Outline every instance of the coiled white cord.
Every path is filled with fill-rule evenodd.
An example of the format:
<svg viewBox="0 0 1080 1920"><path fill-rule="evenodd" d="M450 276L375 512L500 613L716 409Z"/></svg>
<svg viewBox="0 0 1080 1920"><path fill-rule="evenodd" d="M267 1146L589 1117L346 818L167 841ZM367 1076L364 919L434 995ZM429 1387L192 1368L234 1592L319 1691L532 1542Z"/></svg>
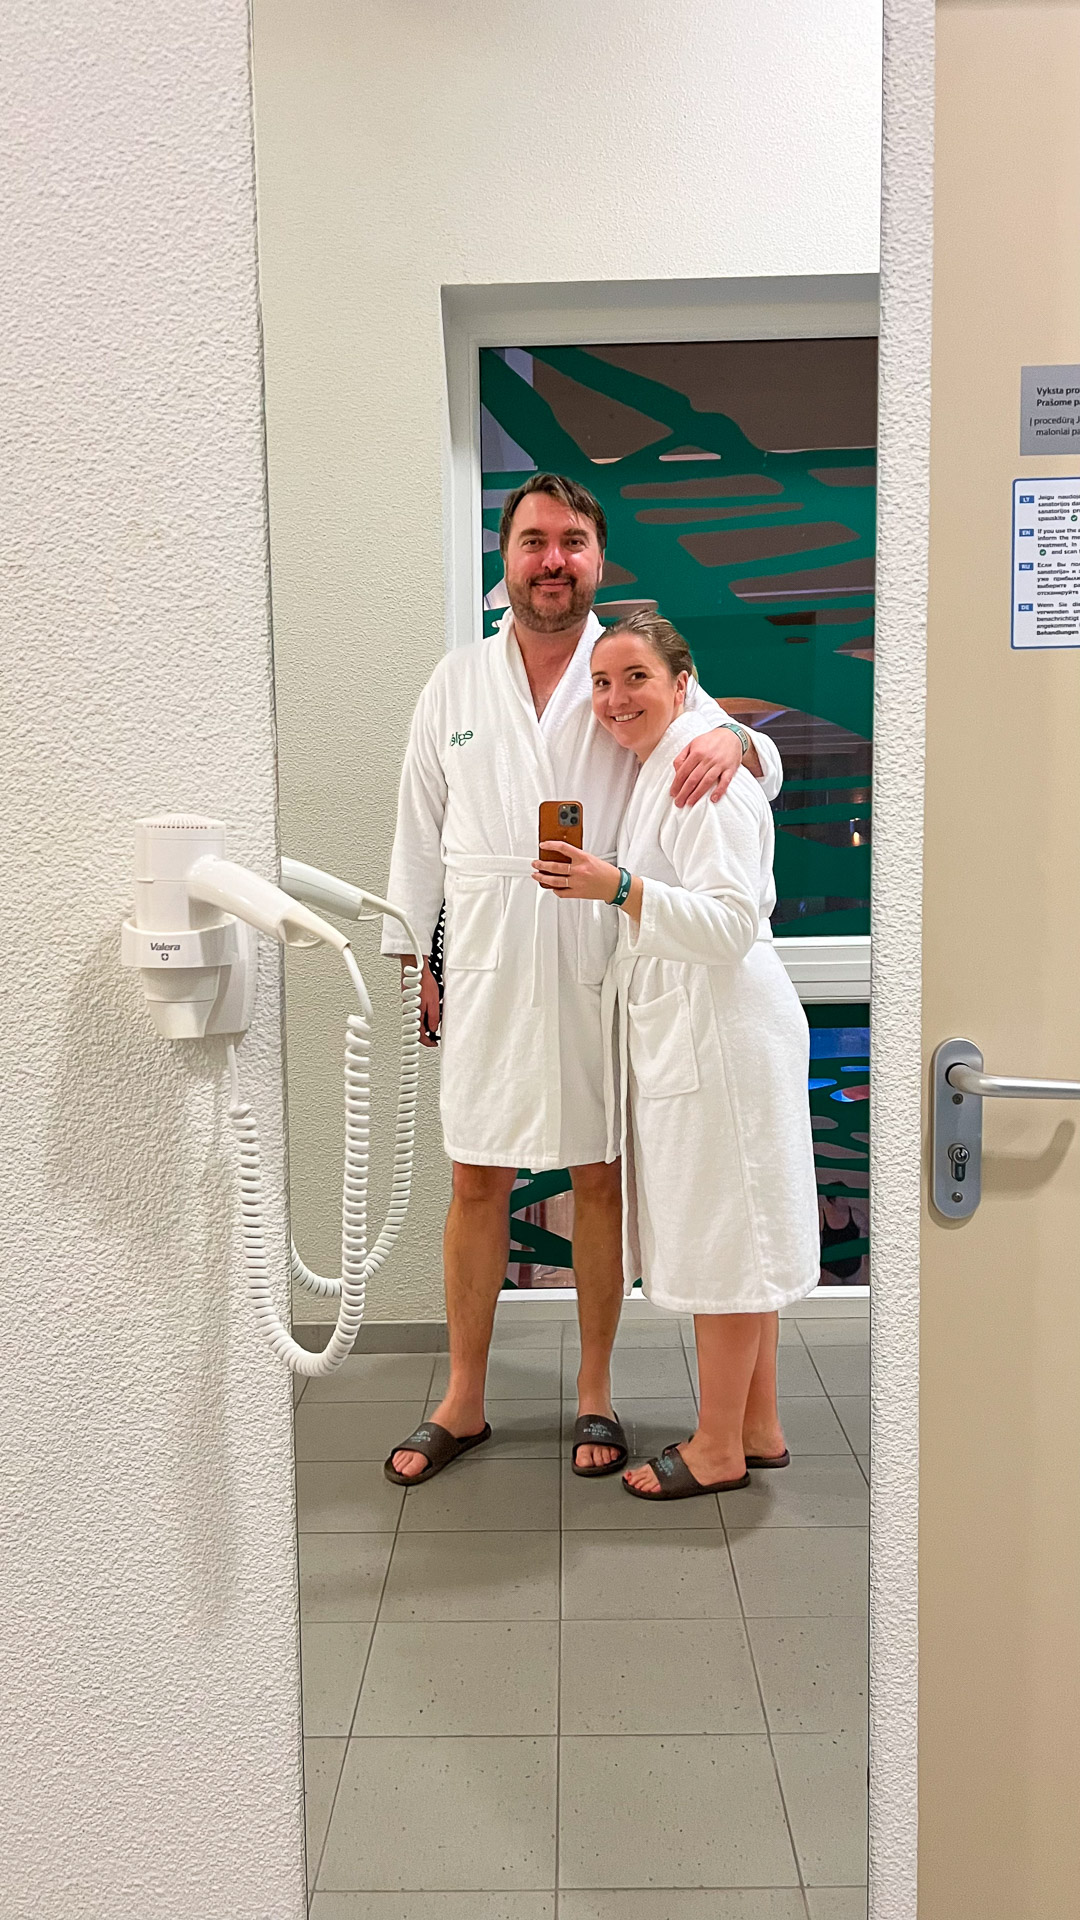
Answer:
<svg viewBox="0 0 1080 1920"><path fill-rule="evenodd" d="M409 1206L419 1075L420 969L406 965L403 974L399 1086L391 1192L385 1220L371 1252L367 1251L367 1197L370 1143L371 1004L353 952L347 946L342 954L361 1003L362 1013L348 1016L345 1058L345 1144L342 1225L342 1272L339 1281L312 1274L292 1247L292 1273L317 1293L339 1295L338 1319L326 1348L314 1353L300 1346L284 1326L274 1307L269 1277L258 1128L240 1091L235 1046L226 1042L232 1087L229 1114L239 1145L242 1230L249 1293L257 1323L275 1354L293 1371L313 1378L334 1372L351 1351L363 1319L367 1280L382 1266L397 1237Z"/></svg>

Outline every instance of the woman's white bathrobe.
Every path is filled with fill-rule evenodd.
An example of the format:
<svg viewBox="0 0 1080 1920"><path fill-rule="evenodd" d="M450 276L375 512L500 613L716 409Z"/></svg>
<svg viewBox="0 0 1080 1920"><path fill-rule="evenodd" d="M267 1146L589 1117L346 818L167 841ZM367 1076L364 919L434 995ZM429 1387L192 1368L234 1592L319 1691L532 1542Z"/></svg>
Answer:
<svg viewBox="0 0 1080 1920"><path fill-rule="evenodd" d="M540 802L563 799L582 802L585 848L611 857L638 766L592 716L590 656L603 627L594 614L539 721L509 611L495 636L451 652L439 663L417 705L402 775L388 896L406 912L428 951L442 902L446 901L441 1103L446 1153L461 1163L547 1170L602 1161L607 1153L600 988L615 941L617 913L597 902L560 902L533 880ZM767 736L754 735L771 797L783 779L778 752ZM727 717L695 684L691 694L710 729ZM407 945L396 922L386 922L382 951L397 954Z"/></svg>
<svg viewBox="0 0 1080 1920"><path fill-rule="evenodd" d="M673 759L704 727L696 713L678 716L642 768L619 834L619 863L644 880L640 926L619 912L618 944L605 983L602 1018L612 1040L607 1081L609 1155L623 1151L624 1260L628 1288L639 1273L648 1298L683 1313L767 1312L810 1292L819 1276L818 1213L807 1083L809 1030L798 997L773 946L769 916L775 903L772 817L760 785L740 769L722 801L677 811L669 797Z"/></svg>

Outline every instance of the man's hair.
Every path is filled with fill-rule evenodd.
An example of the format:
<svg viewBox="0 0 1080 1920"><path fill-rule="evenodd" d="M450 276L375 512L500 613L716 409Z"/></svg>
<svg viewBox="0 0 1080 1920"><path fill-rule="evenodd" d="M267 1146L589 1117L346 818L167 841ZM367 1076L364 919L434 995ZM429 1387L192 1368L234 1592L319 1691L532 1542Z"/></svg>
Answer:
<svg viewBox="0 0 1080 1920"><path fill-rule="evenodd" d="M683 670L692 678L697 679L696 669L689 646L670 621L655 611L642 609L619 621L597 638L594 649L604 640L622 633L633 635L646 643L667 669L674 681Z"/></svg>
<svg viewBox="0 0 1080 1920"><path fill-rule="evenodd" d="M527 496L543 493L556 500L576 516L593 521L600 550L605 551L607 540L607 522L604 510L595 496L584 487L568 477L548 472L538 472L510 494L503 507L499 532L500 553L505 557L513 518L519 505Z"/></svg>

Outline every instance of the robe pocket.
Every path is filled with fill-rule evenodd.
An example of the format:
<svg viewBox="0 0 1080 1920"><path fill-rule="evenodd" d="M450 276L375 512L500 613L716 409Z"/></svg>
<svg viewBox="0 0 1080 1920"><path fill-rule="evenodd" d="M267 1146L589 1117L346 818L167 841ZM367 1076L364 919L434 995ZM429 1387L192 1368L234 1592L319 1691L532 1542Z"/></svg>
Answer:
<svg viewBox="0 0 1080 1920"><path fill-rule="evenodd" d="M494 970L499 964L504 907L503 881L496 876L457 876L448 892L444 966L448 970Z"/></svg>
<svg viewBox="0 0 1080 1920"><path fill-rule="evenodd" d="M600 901L584 900L577 903L579 910L577 932L577 978L579 983L592 986L601 986L616 944L617 934L617 922L610 908Z"/></svg>
<svg viewBox="0 0 1080 1920"><path fill-rule="evenodd" d="M689 1001L685 988L678 986L655 999L629 1003L629 1056L639 1094L654 1099L695 1093L701 1084L691 1024Z"/></svg>

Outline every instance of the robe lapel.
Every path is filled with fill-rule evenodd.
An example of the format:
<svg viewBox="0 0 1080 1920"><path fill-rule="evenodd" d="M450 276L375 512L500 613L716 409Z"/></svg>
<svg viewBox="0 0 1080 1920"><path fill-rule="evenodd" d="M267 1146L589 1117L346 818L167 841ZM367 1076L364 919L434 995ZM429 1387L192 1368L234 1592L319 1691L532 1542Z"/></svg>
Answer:
<svg viewBox="0 0 1080 1920"><path fill-rule="evenodd" d="M627 858L644 821L647 835L654 834L657 804L670 788L674 760L691 739L710 730L709 724L694 713L684 711L673 722L641 769L627 808L620 837L620 843ZM697 804L712 804L705 800Z"/></svg>
<svg viewBox="0 0 1080 1920"><path fill-rule="evenodd" d="M602 624L595 613L591 612L575 652L548 703L539 724L541 733L549 739L555 738L577 709L584 707L591 710L591 676L590 665L592 649L603 630Z"/></svg>
<svg viewBox="0 0 1080 1920"><path fill-rule="evenodd" d="M516 851L523 841L529 848L536 841L538 808L541 800L555 797L555 780L549 750L538 723L528 679L514 633L512 612L508 610L499 626L500 645L495 659L500 719L498 725L501 758L505 759L498 778L505 804L515 815L510 834L510 846Z"/></svg>
<svg viewBox="0 0 1080 1920"><path fill-rule="evenodd" d="M514 631L512 612L508 611L499 629L502 642L500 664L504 681L504 692L514 718L515 732L523 727L528 744L528 750L545 787L552 779L552 766L544 734L537 716L529 683Z"/></svg>

